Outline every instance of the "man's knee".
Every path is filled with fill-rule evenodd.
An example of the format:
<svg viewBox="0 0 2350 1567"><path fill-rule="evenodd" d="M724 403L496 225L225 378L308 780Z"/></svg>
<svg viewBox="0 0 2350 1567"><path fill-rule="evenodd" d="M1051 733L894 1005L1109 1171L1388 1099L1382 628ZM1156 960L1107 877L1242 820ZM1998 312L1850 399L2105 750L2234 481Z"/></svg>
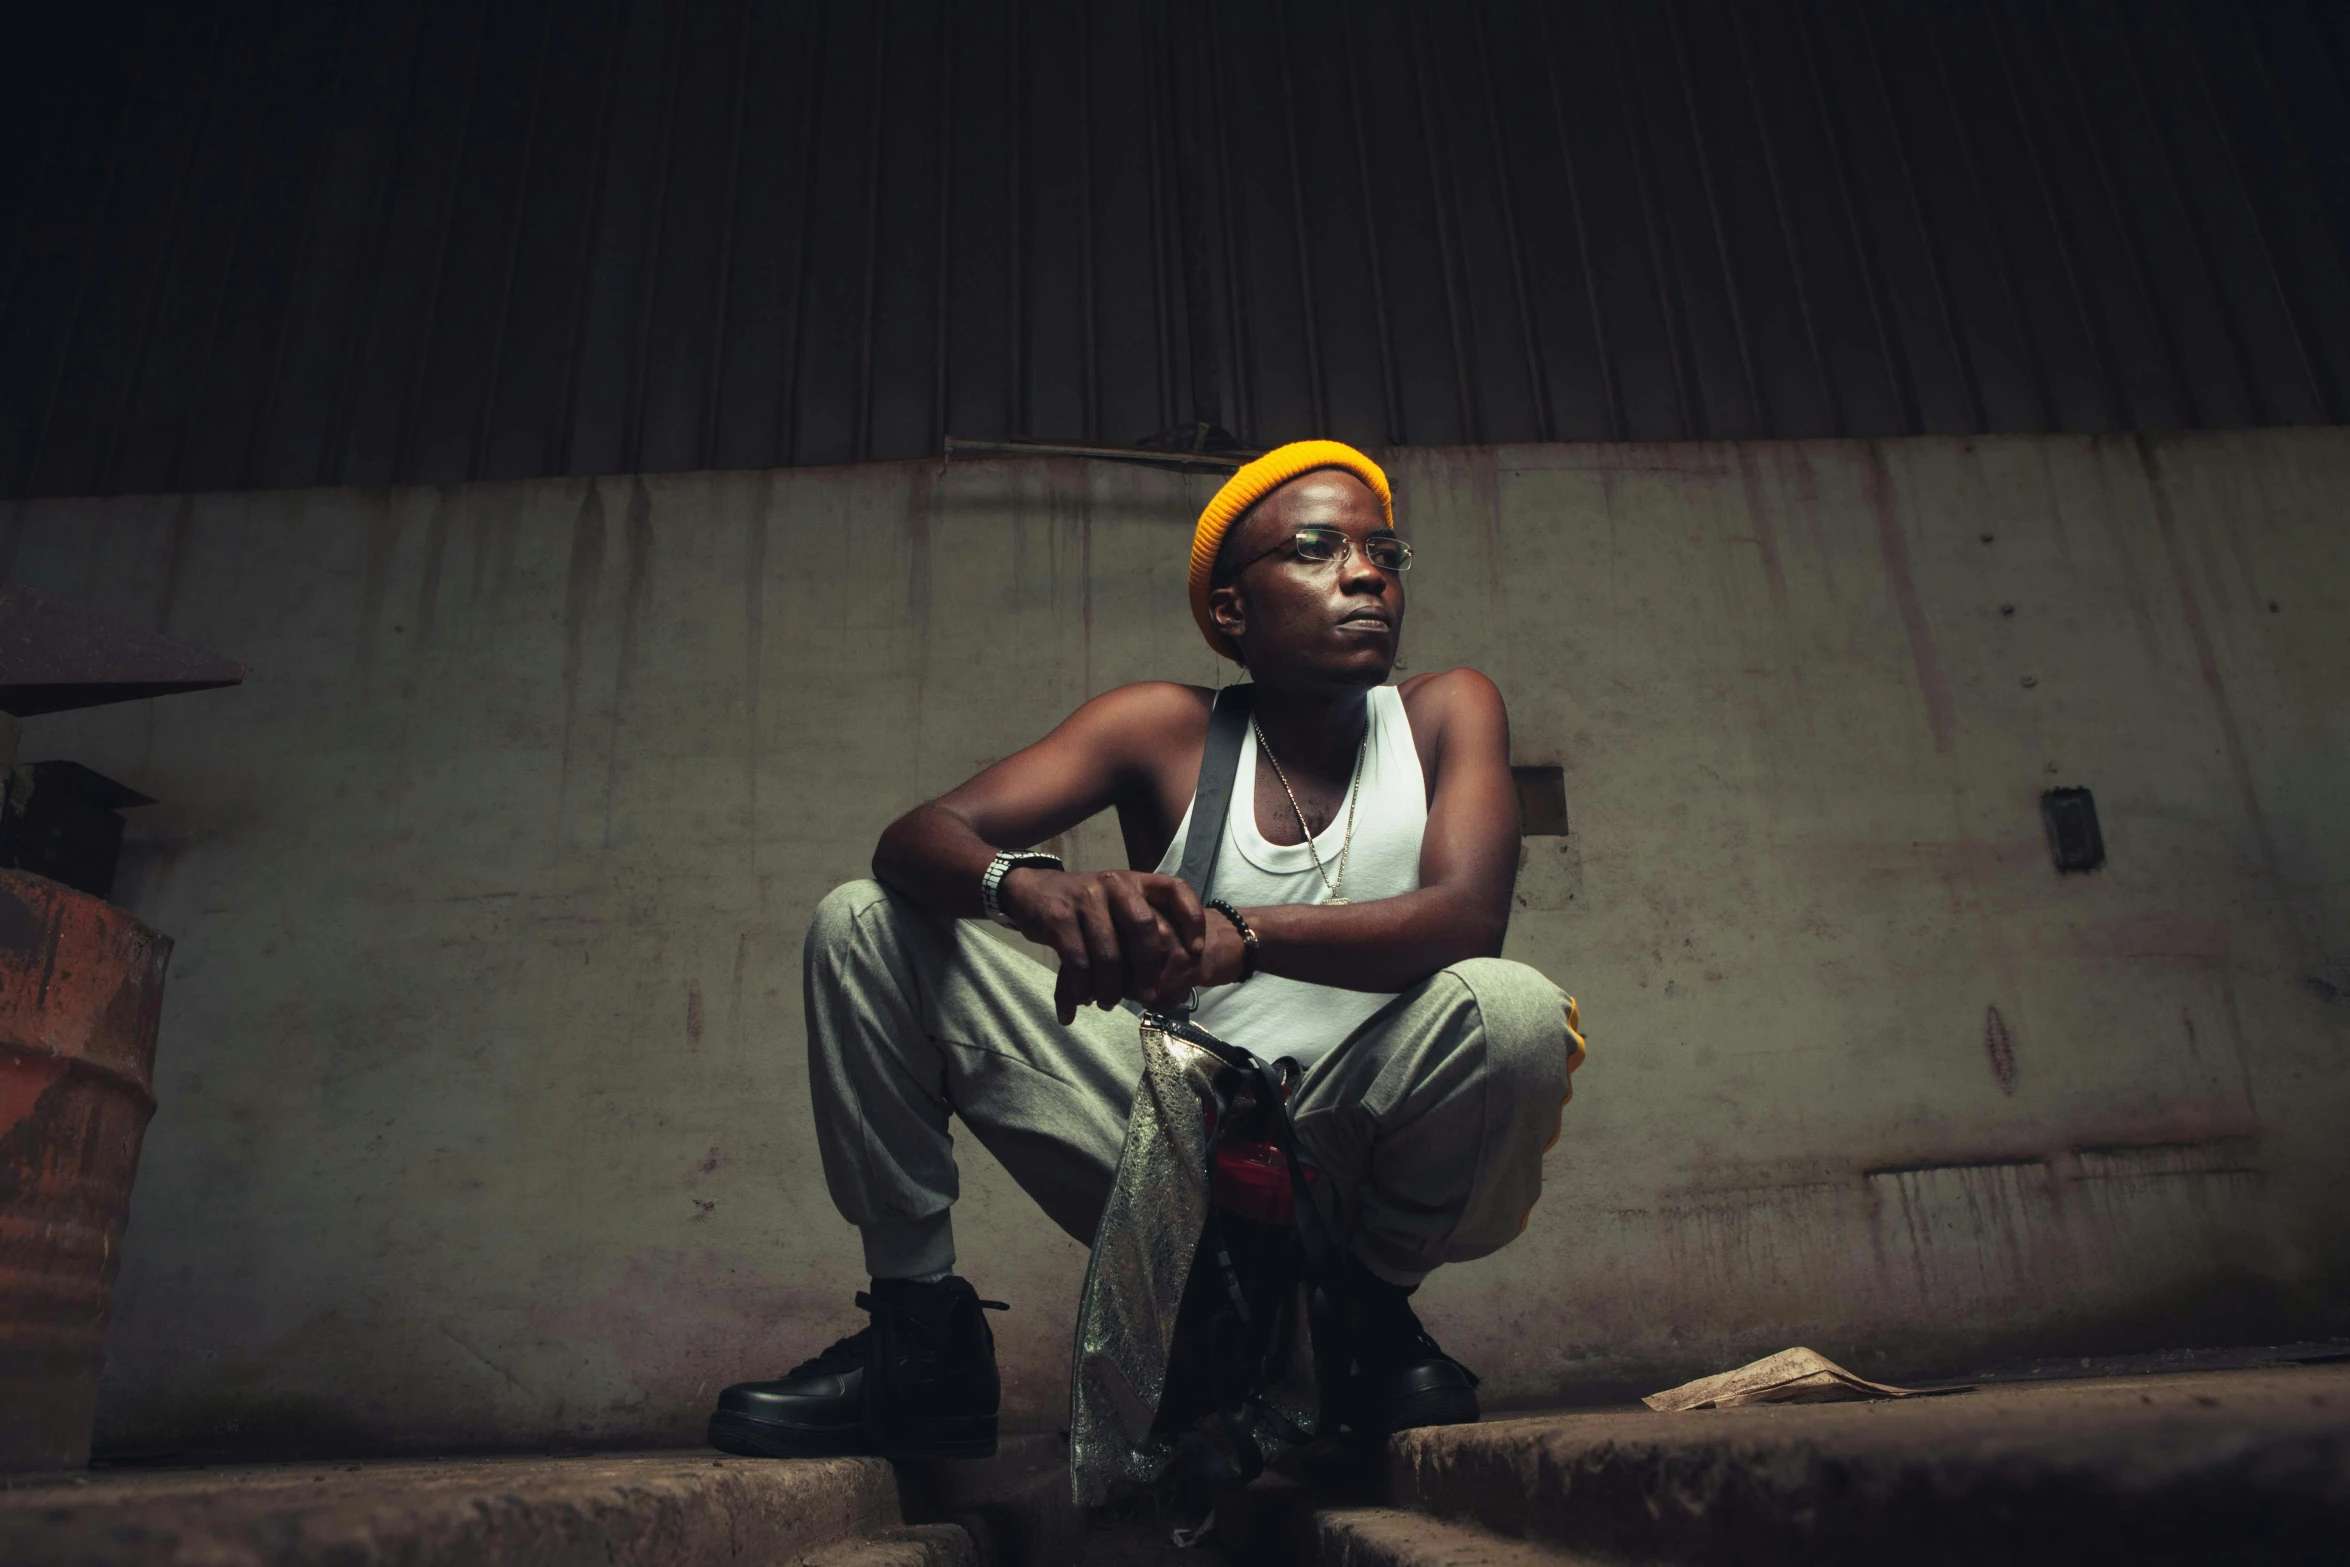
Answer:
<svg viewBox="0 0 2350 1567"><path fill-rule="evenodd" d="M832 890L818 904L806 936L806 954L810 962L827 955L840 955L852 950L861 924L879 915L885 917L892 898L884 886L867 877L845 883Z"/></svg>
<svg viewBox="0 0 2350 1567"><path fill-rule="evenodd" d="M1566 1092L1570 1043L1566 1029L1565 996L1551 980L1530 965L1499 958L1473 958L1451 966L1445 972L1460 981L1465 992L1461 1004L1474 1009L1485 1047L1485 1070L1500 1077L1505 1092L1544 1098L1555 1104Z"/></svg>

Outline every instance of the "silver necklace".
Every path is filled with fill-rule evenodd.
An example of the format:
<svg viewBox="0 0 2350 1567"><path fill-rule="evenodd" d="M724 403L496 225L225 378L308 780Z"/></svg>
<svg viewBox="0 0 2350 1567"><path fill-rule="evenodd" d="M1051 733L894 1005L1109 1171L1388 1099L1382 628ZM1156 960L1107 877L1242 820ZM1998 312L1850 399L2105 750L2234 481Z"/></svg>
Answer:
<svg viewBox="0 0 2350 1567"><path fill-rule="evenodd" d="M1339 894L1349 860L1363 760L1367 752L1369 724L1359 748L1350 789L1346 830L1343 838L1337 876L1334 881L1321 861L1314 843L1314 836L1301 805L1259 723L1252 718L1252 725L1259 743L1291 802L1315 868L1329 895L1324 906L1344 906L1351 902Z"/></svg>

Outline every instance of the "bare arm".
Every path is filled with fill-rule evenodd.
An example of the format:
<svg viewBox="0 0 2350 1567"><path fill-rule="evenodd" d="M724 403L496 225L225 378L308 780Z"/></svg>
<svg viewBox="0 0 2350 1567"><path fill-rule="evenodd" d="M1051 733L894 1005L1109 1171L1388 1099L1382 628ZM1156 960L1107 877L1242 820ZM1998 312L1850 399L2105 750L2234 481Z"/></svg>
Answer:
<svg viewBox="0 0 2350 1567"><path fill-rule="evenodd" d="M1433 720L1435 772L1420 865L1420 888L1402 896L1336 907L1305 905L1270 906L1242 911L1259 936L1261 970L1339 988L1387 992L1407 989L1452 963L1501 953L1518 860L1519 811L1509 764L1508 721L1501 694L1489 679L1471 669L1424 677L1427 689L1415 694L1414 724ZM1239 971L1220 967L1220 921L1209 921L1208 983L1222 982Z"/></svg>
<svg viewBox="0 0 2350 1567"><path fill-rule="evenodd" d="M1498 689L1485 676L1466 669L1430 677L1409 699L1415 727L1433 723L1433 792L1421 853L1420 888L1404 896L1345 906L1279 905L1242 911L1259 938L1262 971L1341 988L1391 993L1407 989L1453 962L1500 953L1517 865L1518 807L1509 767L1508 717ZM899 819L884 834L872 863L876 878L946 918L980 917L979 879L996 852L1035 844L1150 788L1154 760L1204 742L1207 705L1188 687L1149 684L1122 688L1086 704L1044 739ZM1067 873L1022 868L1004 878L999 898L1025 935L1055 950L1062 963L1055 997L1064 1024L1088 1001L1107 1008L1128 996L1153 1005L1178 1001L1190 987L1237 980L1244 955L1238 934L1224 919L1204 917L1193 890L1175 878L1130 871Z"/></svg>
<svg viewBox="0 0 2350 1567"><path fill-rule="evenodd" d="M1138 799L1152 786L1152 765L1174 747L1204 741L1207 708L1198 693L1177 684L1149 683L1117 689L1085 704L1045 738L900 818L884 832L872 861L875 878L936 913L951 918L981 917L980 878L997 852L1037 844L1110 807ZM1063 1023L1087 1000L1107 1008L1128 996L1155 1004L1188 990L1207 936L1198 898L1179 879L1129 871L1065 874L1027 867L1008 874L999 889L1000 902L1025 935L1054 949L1062 963L1056 998Z"/></svg>

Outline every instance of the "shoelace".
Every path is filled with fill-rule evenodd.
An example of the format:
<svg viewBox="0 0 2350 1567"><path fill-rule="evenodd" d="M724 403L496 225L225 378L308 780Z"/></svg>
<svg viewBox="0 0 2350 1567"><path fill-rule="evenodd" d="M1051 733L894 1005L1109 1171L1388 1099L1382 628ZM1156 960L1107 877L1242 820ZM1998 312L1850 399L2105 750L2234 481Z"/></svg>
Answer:
<svg viewBox="0 0 2350 1567"><path fill-rule="evenodd" d="M901 1305L882 1301L865 1292L858 1292L854 1298L856 1305L876 1317L887 1314L904 1321L909 1315ZM984 1309L1009 1312L1009 1303L976 1297L976 1304Z"/></svg>
<svg viewBox="0 0 2350 1567"><path fill-rule="evenodd" d="M799 1364L786 1373L787 1379L817 1374L827 1374L857 1369L865 1364L867 1348L873 1329L869 1326L835 1342L816 1356ZM887 1314L901 1326L919 1320L910 1313L882 1302L864 1291L855 1295L855 1304L877 1318ZM976 1302L983 1309L1005 1311L1010 1309L1007 1302L981 1299Z"/></svg>
<svg viewBox="0 0 2350 1567"><path fill-rule="evenodd" d="M785 1372L785 1377L816 1377L834 1372L852 1372L865 1363L865 1348L875 1335L871 1327L861 1327L844 1339L834 1339L830 1348ZM882 1302L858 1289L858 1306L869 1316L890 1318L895 1327L913 1327L926 1339L935 1339L935 1325L891 1302ZM979 1308L988 1311L1011 1311L1011 1302L986 1302L983 1298Z"/></svg>
<svg viewBox="0 0 2350 1567"><path fill-rule="evenodd" d="M867 1344L873 1330L869 1327L837 1341L816 1356L799 1364L786 1374L786 1380L816 1374L826 1374L856 1369L864 1364Z"/></svg>

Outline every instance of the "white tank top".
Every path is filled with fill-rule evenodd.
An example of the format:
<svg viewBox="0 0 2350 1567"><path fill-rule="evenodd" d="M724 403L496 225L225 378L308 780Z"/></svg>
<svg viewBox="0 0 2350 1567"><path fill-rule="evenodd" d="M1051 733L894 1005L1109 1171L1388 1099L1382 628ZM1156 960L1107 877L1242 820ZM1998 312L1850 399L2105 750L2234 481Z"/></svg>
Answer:
<svg viewBox="0 0 2350 1567"><path fill-rule="evenodd" d="M1383 685L1368 693L1368 727L1350 856L1339 894L1353 904L1417 891L1427 801L1425 781L1399 691ZM1309 1069L1391 999L1391 994L1325 986L1260 972L1245 982L1203 990L1194 1019L1202 1028L1267 1060L1290 1055ZM1209 893L1243 909L1267 905L1328 903L1330 895L1305 844L1274 845L1259 830L1254 807L1258 749L1253 723L1242 741L1225 829ZM1314 849L1334 879L1347 829L1347 811L1342 803L1329 828L1314 840ZM1156 870L1161 875L1178 875L1192 822L1189 810Z"/></svg>

